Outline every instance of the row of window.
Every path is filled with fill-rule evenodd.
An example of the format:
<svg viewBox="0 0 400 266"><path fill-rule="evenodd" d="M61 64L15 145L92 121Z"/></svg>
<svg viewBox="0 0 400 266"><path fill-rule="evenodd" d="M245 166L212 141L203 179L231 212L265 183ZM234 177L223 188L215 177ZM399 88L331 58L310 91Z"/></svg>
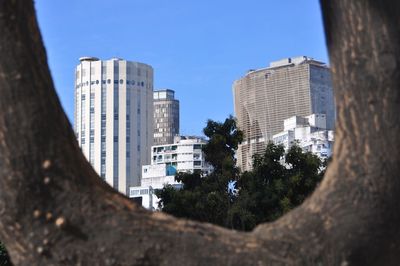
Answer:
<svg viewBox="0 0 400 266"><path fill-rule="evenodd" d="M135 85L143 87L145 86L145 83L143 81L135 82L135 80L127 80L126 83L128 85ZM79 88L85 86L89 86L89 81L85 81L87 82L77 84L76 87L77 88ZM124 84L124 80L122 79L118 80L114 80L114 84ZM111 79L106 79L108 80L102 80L101 83L104 84L111 84ZM100 81L98 80L94 81L91 81L90 84L92 85L96 85L100 84Z"/></svg>

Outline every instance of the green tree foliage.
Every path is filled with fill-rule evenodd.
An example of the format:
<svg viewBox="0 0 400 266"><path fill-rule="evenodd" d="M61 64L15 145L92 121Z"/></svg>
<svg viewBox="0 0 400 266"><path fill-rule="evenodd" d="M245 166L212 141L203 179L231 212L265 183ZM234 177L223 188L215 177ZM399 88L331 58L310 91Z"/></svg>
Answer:
<svg viewBox="0 0 400 266"><path fill-rule="evenodd" d="M209 120L204 132L209 139L208 144L203 149L207 160L214 168L213 173L203 176L201 172L189 173L178 173L175 179L183 184L182 190L176 190L169 185L157 192L162 210L173 215L215 224L238 230L252 230L257 224L267 221L272 221L302 203L307 196L312 192L323 177L324 164L318 157L308 152L303 152L299 146L292 146L286 155L283 147L269 143L263 155L255 156L253 162L253 170L240 174L235 164L234 153L242 139L242 132L238 130L234 119L230 117L222 123ZM228 183L236 180L237 193L228 193Z"/></svg>
<svg viewBox="0 0 400 266"><path fill-rule="evenodd" d="M208 120L206 126L203 130L204 134L209 138L208 144L203 148L205 155L205 159L214 167L214 171L219 173L223 171L236 171L235 164L235 160L234 156L237 149L238 145L243 139L243 133L239 130L237 128L235 119L231 116L225 120L224 123L216 122L212 120Z"/></svg>
<svg viewBox="0 0 400 266"><path fill-rule="evenodd" d="M231 116L222 123L209 120L203 133L209 138L209 142L203 148L207 161L211 164L214 170L211 174L204 176L202 172L197 171L193 173L177 173L176 180L182 182L183 186L182 190L174 190L170 185L155 193L160 199L160 203L162 210L178 217L184 217L200 221L214 223L225 227L227 223L227 211L229 210L232 199L227 190L227 185L229 181L238 179L239 170L235 166L234 154L238 145L242 140L242 135L241 131L237 130L235 121Z"/></svg>
<svg viewBox="0 0 400 266"><path fill-rule="evenodd" d="M251 230L257 224L268 221L272 221L278 218L288 211L301 204L312 192L323 177L323 165L320 159L315 155L309 152L303 152L301 148L293 145L285 156L283 147L269 143L263 155L254 157L253 170L242 174L238 181L238 186L239 192L231 209L228 213L230 223L233 228L241 230Z"/></svg>
<svg viewBox="0 0 400 266"><path fill-rule="evenodd" d="M7 252L5 247L0 241L0 266L10 266L12 265Z"/></svg>

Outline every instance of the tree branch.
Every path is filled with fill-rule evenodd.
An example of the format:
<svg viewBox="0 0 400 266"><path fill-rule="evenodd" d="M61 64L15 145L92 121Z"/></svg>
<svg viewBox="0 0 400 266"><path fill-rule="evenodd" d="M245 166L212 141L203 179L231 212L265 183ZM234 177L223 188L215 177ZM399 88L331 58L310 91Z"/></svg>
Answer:
<svg viewBox="0 0 400 266"><path fill-rule="evenodd" d="M400 107L399 86L399 23L400 5L395 1L322 1L338 111L338 119L333 160L320 187L303 205L274 223L259 226L253 233L243 233L222 229L218 227L174 218L164 214L147 212L113 190L99 178L81 153L70 125L62 109L54 89L32 2L25 0L0 0L0 237L9 250L13 262L17 265L248 265L332 264L389 265L399 261L399 233L397 229L400 219L398 209L400 186L398 177L400 161L399 147L400 117L397 113Z"/></svg>

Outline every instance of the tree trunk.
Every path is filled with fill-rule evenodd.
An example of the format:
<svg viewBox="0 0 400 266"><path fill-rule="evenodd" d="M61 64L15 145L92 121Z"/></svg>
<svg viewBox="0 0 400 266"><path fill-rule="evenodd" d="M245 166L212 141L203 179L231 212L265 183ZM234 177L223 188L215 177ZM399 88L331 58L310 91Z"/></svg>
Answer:
<svg viewBox="0 0 400 266"><path fill-rule="evenodd" d="M313 195L301 206L273 223L261 225L249 233L231 231L211 225L174 218L164 214L147 212L113 190L99 178L81 153L70 125L62 109L54 89L32 2L27 0L0 0L0 238L6 245L14 265L299 265L395 265L400 263L400 211L400 181L398 177L400 162L400 123L399 70L400 2L387 0L321 1L331 62L338 114L333 160L322 183Z"/></svg>

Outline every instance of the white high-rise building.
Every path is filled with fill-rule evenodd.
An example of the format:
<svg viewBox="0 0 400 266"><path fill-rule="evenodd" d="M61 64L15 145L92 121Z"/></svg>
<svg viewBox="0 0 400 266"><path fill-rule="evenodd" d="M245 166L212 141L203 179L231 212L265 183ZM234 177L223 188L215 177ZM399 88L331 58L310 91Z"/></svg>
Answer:
<svg viewBox="0 0 400 266"><path fill-rule="evenodd" d="M100 176L113 187L126 195L130 187L140 185L141 166L149 163L150 150L153 143L153 68L146 64L128 61L117 58L109 60L102 60L92 57L81 57L80 64L76 67L75 84L75 132L80 146L85 156Z"/></svg>

